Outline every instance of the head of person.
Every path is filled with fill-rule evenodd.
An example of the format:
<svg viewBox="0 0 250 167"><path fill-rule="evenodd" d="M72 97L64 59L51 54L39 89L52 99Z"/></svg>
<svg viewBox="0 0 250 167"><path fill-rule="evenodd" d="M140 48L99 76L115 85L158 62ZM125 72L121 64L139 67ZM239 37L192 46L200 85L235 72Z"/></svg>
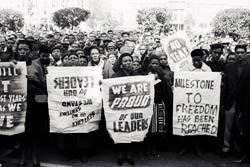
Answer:
<svg viewBox="0 0 250 167"><path fill-rule="evenodd" d="M68 53L64 53L61 58L62 64L64 66L69 66Z"/></svg>
<svg viewBox="0 0 250 167"><path fill-rule="evenodd" d="M19 40L17 44L17 50L18 60L21 61L28 61L26 60L32 57L30 57L32 50L33 52L33 47L31 42L27 40Z"/></svg>
<svg viewBox="0 0 250 167"><path fill-rule="evenodd" d="M77 35L77 40L79 41L83 41L85 37L83 33L84 32L81 32L77 33L76 37Z"/></svg>
<svg viewBox="0 0 250 167"><path fill-rule="evenodd" d="M116 46L120 52L120 48L124 46L124 42L121 40L120 40L116 42Z"/></svg>
<svg viewBox="0 0 250 167"><path fill-rule="evenodd" d="M109 37L110 38L114 37L113 36L113 30L109 30L108 29L107 34Z"/></svg>
<svg viewBox="0 0 250 167"><path fill-rule="evenodd" d="M76 52L72 51L71 50L68 54L68 59L70 67L71 66L78 66L79 64L79 57Z"/></svg>
<svg viewBox="0 0 250 167"><path fill-rule="evenodd" d="M62 36L60 32L55 32L54 35L55 40L60 40L61 36Z"/></svg>
<svg viewBox="0 0 250 167"><path fill-rule="evenodd" d="M107 51L110 52L115 51L116 48L114 43L113 42L109 42L107 46Z"/></svg>
<svg viewBox="0 0 250 167"><path fill-rule="evenodd" d="M241 44L240 45L236 45L235 47L236 61L241 61L245 58L247 51L247 45Z"/></svg>
<svg viewBox="0 0 250 167"><path fill-rule="evenodd" d="M132 58L131 54L127 53L122 54L119 58L119 60L118 60L120 65L120 69L125 70L123 71L131 72L133 69L133 56Z"/></svg>
<svg viewBox="0 0 250 167"><path fill-rule="evenodd" d="M105 33L101 33L100 39L103 41L106 39L107 39L107 34Z"/></svg>
<svg viewBox="0 0 250 167"><path fill-rule="evenodd" d="M51 48L55 46L56 44L56 38L55 40L54 35L50 34L49 33L46 37L47 43L47 45Z"/></svg>
<svg viewBox="0 0 250 167"><path fill-rule="evenodd" d="M169 66L168 61L168 59L167 54L162 54L159 56L160 64L162 67L168 67Z"/></svg>
<svg viewBox="0 0 250 167"><path fill-rule="evenodd" d="M91 62L97 64L99 63L100 59L100 51L99 47L95 46L91 46L89 50L90 52Z"/></svg>
<svg viewBox="0 0 250 167"><path fill-rule="evenodd" d="M80 55L82 56L79 56L79 66L87 66L88 64L88 57L84 55Z"/></svg>
<svg viewBox="0 0 250 167"><path fill-rule="evenodd" d="M51 54L53 58L55 61L56 62L60 60L63 53L63 49L62 45L58 45L54 46L51 50Z"/></svg>
<svg viewBox="0 0 250 167"><path fill-rule="evenodd" d="M124 41L129 39L130 35L130 33L128 32L124 32L121 34L123 41Z"/></svg>
<svg viewBox="0 0 250 167"><path fill-rule="evenodd" d="M227 56L226 59L226 63L231 64L236 62L236 54L234 52L230 52Z"/></svg>
<svg viewBox="0 0 250 167"><path fill-rule="evenodd" d="M139 71L141 66L140 65L140 61L138 56L134 56L133 59L133 71L137 71L135 72Z"/></svg>
<svg viewBox="0 0 250 167"><path fill-rule="evenodd" d="M95 38L95 35L92 31L89 35L89 40L90 42L94 42Z"/></svg>
<svg viewBox="0 0 250 167"><path fill-rule="evenodd" d="M192 50L191 54L193 66L196 68L201 68L202 66L204 53L203 52L201 49L196 49Z"/></svg>
<svg viewBox="0 0 250 167"><path fill-rule="evenodd" d="M84 50L79 48L75 50L77 54L79 57L84 56Z"/></svg>
<svg viewBox="0 0 250 167"><path fill-rule="evenodd" d="M147 45L145 44L141 44L139 47L139 52L141 56L148 54L147 53Z"/></svg>
<svg viewBox="0 0 250 167"><path fill-rule="evenodd" d="M148 67L150 67L154 68L155 67L159 67L160 65L160 60L158 56L154 54L152 54L149 59L149 62Z"/></svg>
<svg viewBox="0 0 250 167"><path fill-rule="evenodd" d="M39 52L41 64L44 65L49 65L50 64L50 60L49 55L50 57L51 49L46 45L41 45L39 48Z"/></svg>
<svg viewBox="0 0 250 167"><path fill-rule="evenodd" d="M212 44L211 46L210 44L211 54L211 60L215 62L215 61L219 61L219 58L220 60L222 53L223 55L223 50L224 46L221 44Z"/></svg>
<svg viewBox="0 0 250 167"><path fill-rule="evenodd" d="M71 44L75 42L76 40L75 36L73 34L69 34L68 36L68 40L69 44Z"/></svg>
<svg viewBox="0 0 250 167"><path fill-rule="evenodd" d="M117 57L117 52L113 51L110 52L109 51L107 57L109 62L113 65L114 65L117 60L118 56Z"/></svg>
<svg viewBox="0 0 250 167"><path fill-rule="evenodd" d="M68 50L77 50L79 48L79 44L75 42L71 44L70 43Z"/></svg>
<svg viewBox="0 0 250 167"><path fill-rule="evenodd" d="M133 54L135 49L136 42L133 40L126 40L125 42L125 46L127 46L129 48L130 54Z"/></svg>

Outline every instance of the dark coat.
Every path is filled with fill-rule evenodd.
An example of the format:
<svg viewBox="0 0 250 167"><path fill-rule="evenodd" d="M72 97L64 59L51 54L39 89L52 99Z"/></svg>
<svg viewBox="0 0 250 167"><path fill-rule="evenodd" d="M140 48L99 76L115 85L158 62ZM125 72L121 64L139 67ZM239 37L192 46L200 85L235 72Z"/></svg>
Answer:
<svg viewBox="0 0 250 167"><path fill-rule="evenodd" d="M31 65L27 66L27 70L28 76L33 76L33 79L28 79L27 103L27 109L25 125L25 132L30 135L38 137L37 136L38 134L42 134L50 132L49 131L49 121L48 108L47 103L39 103L39 100L40 96L38 95L45 95L46 97L47 91L46 87L45 70L42 66L41 63L40 59L33 60Z"/></svg>
<svg viewBox="0 0 250 167"><path fill-rule="evenodd" d="M246 68L248 64L246 63L243 65L241 65L237 62L236 62L232 64L228 64L225 68L225 75L224 82L225 80L224 93L224 98L225 96L224 105L225 109L228 110L231 108L234 103L235 102L236 102L239 95L239 82L243 73L244 73L244 69Z"/></svg>
<svg viewBox="0 0 250 167"><path fill-rule="evenodd" d="M239 94L236 105L236 113L240 114L241 115L239 119L240 127L242 132L248 133L249 136L250 134L250 67L246 67L248 68L245 68L244 73L243 73L240 81L239 82L239 87L238 94Z"/></svg>

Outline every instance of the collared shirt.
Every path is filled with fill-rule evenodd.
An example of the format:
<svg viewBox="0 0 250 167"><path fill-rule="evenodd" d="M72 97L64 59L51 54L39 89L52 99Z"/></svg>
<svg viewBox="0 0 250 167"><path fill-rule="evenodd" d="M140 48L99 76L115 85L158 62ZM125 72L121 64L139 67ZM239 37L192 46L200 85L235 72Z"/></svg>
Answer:
<svg viewBox="0 0 250 167"><path fill-rule="evenodd" d="M193 63L188 64L184 66L181 70L182 71L188 71L192 72L190 71L199 72L212 72L210 67L203 62L202 63L202 67L200 68L196 68L193 64Z"/></svg>

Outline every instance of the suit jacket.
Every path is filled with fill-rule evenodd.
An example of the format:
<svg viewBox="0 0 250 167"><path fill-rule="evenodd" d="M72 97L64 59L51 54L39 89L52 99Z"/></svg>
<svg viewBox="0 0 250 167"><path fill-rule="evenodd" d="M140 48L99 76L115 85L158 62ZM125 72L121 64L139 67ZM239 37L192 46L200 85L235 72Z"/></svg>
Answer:
<svg viewBox="0 0 250 167"><path fill-rule="evenodd" d="M242 65L241 66L238 62L234 62L236 63L226 65L225 70L225 76L224 80L225 82L224 91L225 97L224 106L226 110L229 110L232 106L237 100L239 95L239 82L241 79L242 75L248 64L246 63L245 63ZM239 71L240 67L242 69L241 72Z"/></svg>
<svg viewBox="0 0 250 167"><path fill-rule="evenodd" d="M27 66L27 70L28 76L32 76L32 79L28 79L28 94L34 98L36 98L37 95L46 95L47 93L46 78L44 70L41 63L40 58L33 60L31 65Z"/></svg>

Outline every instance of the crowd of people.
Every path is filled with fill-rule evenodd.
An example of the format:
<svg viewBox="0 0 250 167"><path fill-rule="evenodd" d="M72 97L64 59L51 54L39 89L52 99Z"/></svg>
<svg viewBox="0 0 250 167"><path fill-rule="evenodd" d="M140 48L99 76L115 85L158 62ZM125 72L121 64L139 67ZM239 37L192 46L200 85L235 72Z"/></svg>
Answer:
<svg viewBox="0 0 250 167"><path fill-rule="evenodd" d="M119 32L109 31L102 33L98 31L89 33L85 32L75 32L71 34L63 34L59 32L50 33L43 37L37 36L26 36L20 32L0 37L0 61L17 63L25 60L27 67L28 90L27 95L27 110L25 126L25 133L20 135L12 140L8 140L12 137L0 136L1 144L7 146L2 143L11 142L16 148L20 144L22 152L18 166L24 166L27 158L27 152L31 149L33 166L41 166L37 157L38 142L40 144L42 137L48 136L49 132L49 122L48 105L46 99L47 92L46 83L47 66L100 66L103 71L103 79L139 75L155 74L156 79L161 80L155 86L154 112L153 116L162 117L164 121L159 122L156 118L152 120L149 132L143 143L143 151L146 156L159 156L159 149L161 142L162 134L172 135L173 86L174 74L168 63L168 57L161 45L161 38L150 33L130 32L123 31ZM185 154L192 150L200 157L207 150L203 148L204 142L211 143L211 147L215 151L219 153L221 157L225 157L230 153L237 153L241 155L239 162L249 162L250 158L250 113L249 115L250 103L250 56L247 51L248 45L240 41L234 49L230 49L230 43L211 43L210 49L198 48L193 49L191 53L192 63L183 67L182 71L213 72L220 72L222 76L219 124L219 133L216 139L202 136L202 138L194 137L186 139L180 138L181 147L180 154ZM102 115L102 120L100 124L100 129L97 133L83 134L69 134L61 136L56 136L56 145L64 151L70 156L75 155L80 155L81 162L87 162L88 150L94 145L97 138L103 141L108 141L107 133L105 127L105 119ZM126 160L130 165L134 165L133 153L135 148L134 143L128 144L116 144L117 158L117 163L121 166Z"/></svg>

